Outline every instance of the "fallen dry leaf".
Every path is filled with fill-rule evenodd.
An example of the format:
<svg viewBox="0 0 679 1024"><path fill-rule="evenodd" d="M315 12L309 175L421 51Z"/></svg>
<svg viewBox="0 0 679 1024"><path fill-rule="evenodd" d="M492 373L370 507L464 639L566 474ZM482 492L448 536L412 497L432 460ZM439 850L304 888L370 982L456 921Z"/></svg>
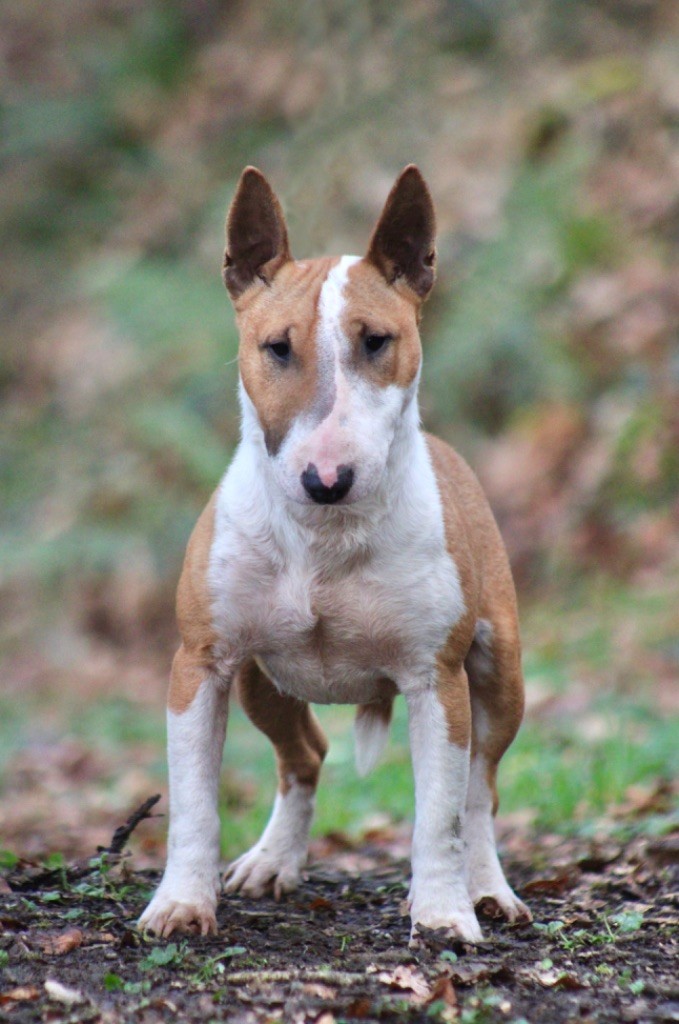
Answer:
<svg viewBox="0 0 679 1024"><path fill-rule="evenodd" d="M449 975L442 975L435 983L431 990L429 1002L442 1001L449 1007L457 1007L458 1003L456 993L451 979Z"/></svg>
<svg viewBox="0 0 679 1024"><path fill-rule="evenodd" d="M334 999L337 994L337 990L321 983L311 982L302 985L302 990L306 995L322 999Z"/></svg>
<svg viewBox="0 0 679 1024"><path fill-rule="evenodd" d="M576 885L579 879L579 871L570 870L562 872L552 877L535 879L524 884L523 889L524 894L536 893L550 895L559 895Z"/></svg>
<svg viewBox="0 0 679 1024"><path fill-rule="evenodd" d="M32 986L20 986L2 993L0 993L0 1005L36 1000L39 996L39 990Z"/></svg>
<svg viewBox="0 0 679 1024"><path fill-rule="evenodd" d="M82 944L84 936L82 930L75 928L70 928L61 933L45 933L36 937L34 941L45 954L59 956L68 953L77 948Z"/></svg>
<svg viewBox="0 0 679 1024"><path fill-rule="evenodd" d="M469 985L488 980L496 973L500 970L505 970L503 965L498 966L478 961L470 961L464 960L452 965L447 971L447 973L451 980L463 985Z"/></svg>
<svg viewBox="0 0 679 1024"><path fill-rule="evenodd" d="M586 987L585 982L581 980L575 975L567 972L554 970L536 972L534 976L543 987L550 988L555 988L570 990L577 990Z"/></svg>
<svg viewBox="0 0 679 1024"><path fill-rule="evenodd" d="M157 998L149 1004L151 1008L161 1011L168 1010L175 1015L177 1011L177 1005L171 1001L165 998Z"/></svg>
<svg viewBox="0 0 679 1024"><path fill-rule="evenodd" d="M349 1004L347 1008L346 1014L349 1018L356 1019L364 1019L369 1016L372 1006L371 998L367 997L359 997Z"/></svg>
<svg viewBox="0 0 679 1024"><path fill-rule="evenodd" d="M421 973L406 965L400 965L390 972L383 971L377 975L379 981L391 987L413 992L417 1002L423 1002L429 999L430 987L426 979Z"/></svg>
<svg viewBox="0 0 679 1024"><path fill-rule="evenodd" d="M328 900L322 897L318 897L309 903L309 910L314 911L335 911L333 904Z"/></svg>

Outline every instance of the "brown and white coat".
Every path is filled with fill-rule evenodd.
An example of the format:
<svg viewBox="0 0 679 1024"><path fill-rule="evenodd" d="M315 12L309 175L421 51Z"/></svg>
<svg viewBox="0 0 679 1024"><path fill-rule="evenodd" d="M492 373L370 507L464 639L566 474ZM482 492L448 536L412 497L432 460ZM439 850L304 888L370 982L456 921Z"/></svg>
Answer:
<svg viewBox="0 0 679 1024"><path fill-rule="evenodd" d="M443 927L471 942L482 938L473 904L489 896L510 919L529 913L509 888L498 861L493 830L496 766L518 729L524 704L515 595L504 547L482 491L471 470L448 445L421 432L416 398L422 356L418 328L421 305L434 282L434 216L431 198L419 171L411 166L397 179L364 257L293 261L280 205L260 172L245 170L228 216L225 279L235 305L240 335L242 438L231 465L193 532L179 586L178 614L182 643L173 664L168 704L170 819L167 867L161 884L139 923L163 936L179 929L214 932L219 878L218 784L230 686L236 683L245 712L275 745L280 785L270 820L259 842L227 871L225 889L258 896L272 886L277 895L296 887L305 860L317 781L327 744L309 703L356 703L357 765L364 772L376 762L385 741L394 697L401 693L407 702L416 796L410 901L414 937L422 927Z"/></svg>

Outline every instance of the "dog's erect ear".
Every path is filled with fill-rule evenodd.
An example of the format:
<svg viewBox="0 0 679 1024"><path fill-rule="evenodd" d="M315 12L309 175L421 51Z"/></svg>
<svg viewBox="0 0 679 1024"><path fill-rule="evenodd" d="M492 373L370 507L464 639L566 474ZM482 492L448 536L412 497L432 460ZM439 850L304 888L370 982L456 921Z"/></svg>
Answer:
<svg viewBox="0 0 679 1024"><path fill-rule="evenodd" d="M391 285L401 277L423 301L433 286L435 275L435 216L433 204L429 190L418 168L411 164L404 169L392 188L371 239L366 259L377 267Z"/></svg>
<svg viewBox="0 0 679 1024"><path fill-rule="evenodd" d="M257 278L268 284L283 264L291 259L286 224L280 204L264 175L251 165L243 171L227 217L226 230L226 249L223 268L224 282L232 298L238 298Z"/></svg>

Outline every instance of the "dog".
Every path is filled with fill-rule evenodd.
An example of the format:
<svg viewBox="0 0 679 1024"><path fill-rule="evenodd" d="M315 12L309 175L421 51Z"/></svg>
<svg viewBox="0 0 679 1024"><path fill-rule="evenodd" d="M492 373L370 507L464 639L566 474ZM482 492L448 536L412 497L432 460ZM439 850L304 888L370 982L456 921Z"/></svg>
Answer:
<svg viewBox="0 0 679 1024"><path fill-rule="evenodd" d="M531 916L505 880L496 849L493 820L497 807L496 770L522 719L524 698L515 590L503 542L479 483L463 459L444 442L421 431L417 395L422 353L418 328L422 306L435 280L435 215L429 189L416 165L408 165L397 179L371 237L366 256L293 260L282 208L264 175L252 166L243 171L228 215L223 275L238 323L242 436L231 465L191 535L178 590L177 609L182 642L173 662L167 711L170 812L167 865L161 883L138 924L164 938L176 930L214 935L219 882L218 786L230 688L236 684L244 711L275 746L279 785L270 819L259 842L226 871L224 890L258 897L272 889L277 898L297 887L307 853L316 787L328 744L308 702L358 704L355 728L358 770L364 774L377 762L386 741L394 697L402 693L407 705L416 797L410 893L411 943L426 929L440 929L469 943L483 940L474 906L488 897L510 921Z"/></svg>

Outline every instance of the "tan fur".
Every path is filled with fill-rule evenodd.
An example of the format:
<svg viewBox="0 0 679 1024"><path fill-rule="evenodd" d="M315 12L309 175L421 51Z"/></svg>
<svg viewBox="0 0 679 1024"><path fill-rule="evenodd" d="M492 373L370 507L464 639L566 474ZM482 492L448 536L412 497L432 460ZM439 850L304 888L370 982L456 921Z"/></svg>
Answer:
<svg viewBox="0 0 679 1024"><path fill-rule="evenodd" d="M239 361L244 387L256 406L270 454L276 454L292 421L299 413L312 407L318 391L318 354L315 342L320 291L337 257L284 263L269 286L263 284L249 289L235 302L240 338ZM404 389L412 384L421 362L421 346L416 322L420 303L408 286L390 287L375 267L364 261L350 269L345 292L347 314L342 325L351 343L353 369L378 387L395 384ZM395 339L378 359L368 360L363 349L365 334L389 334ZM290 340L292 350L291 365L279 366L261 344L286 337Z"/></svg>
<svg viewBox="0 0 679 1024"><path fill-rule="evenodd" d="M417 324L417 313L420 303L408 287L398 289L387 284L381 273L369 263L363 261L350 268L345 293L346 306L342 327L352 346L354 369L371 382L381 386L395 384L405 390L413 383L421 361L421 346ZM363 349L363 340L367 334L390 335L395 339L376 359L368 360Z"/></svg>
<svg viewBox="0 0 679 1024"><path fill-rule="evenodd" d="M286 434L293 419L300 411L310 408L316 395L318 354L314 343L320 291L330 269L338 262L337 257L286 263L278 272L270 285L259 284L249 289L234 303L240 335L239 364L245 390L256 404L269 452L275 454ZM289 366L279 366L261 344L285 337L291 342L292 358Z"/></svg>
<svg viewBox="0 0 679 1024"><path fill-rule="evenodd" d="M190 538L177 591L177 617L182 643L174 658L168 696L168 706L171 711L180 714L188 709L212 664L212 650L216 639L211 616L211 604L207 580L207 572L214 531L216 493L212 497L201 515Z"/></svg>
<svg viewBox="0 0 679 1024"><path fill-rule="evenodd" d="M497 765L516 734L523 715L524 691L520 655L520 642L515 592L505 548L487 501L473 472L455 451L438 438L426 435L442 501L448 549L458 568L467 610L464 619L457 624L440 658L451 671L468 655L477 619L486 619L492 627L491 651L492 661L491 669L481 677L470 672L472 715L472 750L483 752L488 764L489 784L496 795L495 777ZM457 714L464 719L466 702L457 689L452 696L444 696L445 682L439 688L447 715L452 740ZM483 710L488 720L488 735L481 741L474 727L474 707Z"/></svg>
<svg viewBox="0 0 679 1024"><path fill-rule="evenodd" d="M437 684L437 694L445 713L450 743L465 748L470 744L471 726L471 711L468 679L463 665L459 664L453 668L446 662L445 655L438 658Z"/></svg>
<svg viewBox="0 0 679 1024"><path fill-rule="evenodd" d="M276 753L280 790L284 795L289 791L292 778L301 784L317 787L320 769L328 748L327 741L315 715L307 703L280 693L253 659L239 669L238 678L239 696L244 710L255 726L261 730L271 741Z"/></svg>

